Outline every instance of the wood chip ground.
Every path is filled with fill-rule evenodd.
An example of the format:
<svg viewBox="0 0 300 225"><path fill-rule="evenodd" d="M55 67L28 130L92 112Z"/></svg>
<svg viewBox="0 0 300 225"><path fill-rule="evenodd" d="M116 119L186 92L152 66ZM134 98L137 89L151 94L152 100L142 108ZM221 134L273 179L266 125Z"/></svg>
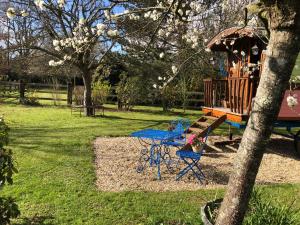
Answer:
<svg viewBox="0 0 300 225"><path fill-rule="evenodd" d="M175 178L178 169L183 168L184 164L179 164L176 172L172 174L167 169L165 165L162 165L162 180L157 180L157 172L156 167L146 167L143 173L136 173L137 162L140 154L140 146L137 139L129 137L116 137L112 138L102 137L96 139L94 143L95 155L95 165L97 177L97 185L99 190L116 192L123 191L152 191L159 192L164 191L195 190L205 188L212 188L223 187L228 183L229 175L232 170L233 161L236 155L237 145L230 145L221 147L214 147L211 142L225 140L225 137L214 136L209 138L209 146L200 161L200 163L207 178L202 186L193 176L185 176L181 181L176 181ZM257 178L257 183L262 184L293 183L300 183L300 160L296 155L293 148L293 141L289 139L274 135L272 138L262 162ZM175 156L176 149L171 149L172 155Z"/></svg>

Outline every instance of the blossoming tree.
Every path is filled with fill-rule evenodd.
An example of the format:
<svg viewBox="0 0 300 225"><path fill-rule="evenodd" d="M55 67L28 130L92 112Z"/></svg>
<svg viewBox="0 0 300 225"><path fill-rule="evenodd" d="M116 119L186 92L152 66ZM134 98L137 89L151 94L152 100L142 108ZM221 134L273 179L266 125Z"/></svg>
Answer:
<svg viewBox="0 0 300 225"><path fill-rule="evenodd" d="M115 44L119 35L119 33L111 19L111 15L115 6L117 5L117 1L113 3L105 1L93 1L83 0L67 1L63 0L53 1L45 1L41 0L31 1L24 0L22 1L16 1L13 6L7 9L7 17L13 20L17 16L30 17L35 20L32 23L39 40L34 43L27 43L28 48L39 50L51 55L54 59L49 61L50 66L58 67L67 63L76 66L81 72L85 87L84 96L85 113L88 116L92 115L92 105L91 90L92 74L101 63L106 54L110 51Z"/></svg>
<svg viewBox="0 0 300 225"><path fill-rule="evenodd" d="M38 19L37 24L43 25L44 41L52 40L53 50L45 49L37 45L35 48L45 51L58 59L48 62L55 67L67 62L76 66L81 70L85 85L85 105L91 105L91 81L92 71L100 64L101 60L119 38L126 38L126 34L117 30L118 21L128 17L133 20L146 19L147 23L150 19L156 24L153 34L144 40L137 40L146 50L151 43L157 42L159 47L168 47L170 54L177 51L176 45L179 41L178 31L184 32L183 40L198 52L204 49L199 43L204 43L200 39L206 31L201 29L206 21L213 27L223 19L216 13L222 3L221 15L231 14L235 16L234 10L241 11L241 7L254 1L248 0L237 1L231 0L215 0L211 1L197 0L155 0L151 6L144 8L135 1L118 0L104 1L91 1L77 0L68 2L63 0L53 1L36 0L34 4L29 4L30 14ZM229 182L228 189L217 218L216 225L236 225L242 223L247 207L249 199L267 142L272 132L272 126L277 117L282 100L290 79L293 67L300 48L300 4L293 0L261 0L254 4L250 4L246 11L258 15L270 32L270 38L265 62L251 115L240 145L234 165L234 169ZM173 65L170 69L174 74L162 85L168 85L180 71L182 65ZM290 96L288 100L290 106L299 104L295 96ZM7 11L9 18L17 15L17 10L13 8ZM116 14L114 10L118 7L122 7L122 13ZM164 57L167 52L161 52L160 57ZM164 39L168 39L170 41L165 45ZM87 111L87 116L91 113Z"/></svg>

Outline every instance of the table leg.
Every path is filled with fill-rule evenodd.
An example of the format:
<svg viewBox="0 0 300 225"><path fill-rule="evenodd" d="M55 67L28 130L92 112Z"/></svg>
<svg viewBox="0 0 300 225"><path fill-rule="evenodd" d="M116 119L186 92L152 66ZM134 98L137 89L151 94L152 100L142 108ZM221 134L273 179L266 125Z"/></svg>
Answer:
<svg viewBox="0 0 300 225"><path fill-rule="evenodd" d="M151 168L153 165L154 162L155 164L155 157L154 159L155 155L155 145L151 145L150 150L150 162L149 160Z"/></svg>
<svg viewBox="0 0 300 225"><path fill-rule="evenodd" d="M159 148L156 153L157 154L156 165L157 163L158 176L158 180L161 180L161 175L160 166L161 152Z"/></svg>

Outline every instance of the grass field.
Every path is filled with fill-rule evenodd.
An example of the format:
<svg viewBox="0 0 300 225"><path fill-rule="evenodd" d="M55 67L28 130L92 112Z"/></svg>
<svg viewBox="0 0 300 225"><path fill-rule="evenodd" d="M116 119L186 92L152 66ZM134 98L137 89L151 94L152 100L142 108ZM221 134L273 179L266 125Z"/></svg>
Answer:
<svg viewBox="0 0 300 225"><path fill-rule="evenodd" d="M295 77L296 76L300 76L300 54L297 59L296 66L294 68L292 76Z"/></svg>
<svg viewBox="0 0 300 225"><path fill-rule="evenodd" d="M159 108L139 107L137 112L121 112L111 111L105 112L105 117L88 118L71 115L69 109L65 108L43 107L28 107L11 104L0 105L0 114L3 114L11 129L10 133L11 137L10 149L13 149L19 172L14 178L14 185L1 190L1 194L8 195L15 197L21 209L22 217L13 223L18 224L100 224L129 224L200 224L199 208L205 202L223 194L224 190L203 190L191 192L168 192L162 193L140 192L130 192L114 193L98 191L95 186L95 175L93 165L92 141L98 136L121 136L128 135L135 130L147 128L166 128L168 121L179 116L187 117L193 120L201 114L196 111L188 111L185 115L177 111L166 114L161 112ZM297 199L294 207L300 207L300 185L285 184L287 185L260 187L266 199L276 199L287 204ZM216 133L223 133L227 130L225 126Z"/></svg>

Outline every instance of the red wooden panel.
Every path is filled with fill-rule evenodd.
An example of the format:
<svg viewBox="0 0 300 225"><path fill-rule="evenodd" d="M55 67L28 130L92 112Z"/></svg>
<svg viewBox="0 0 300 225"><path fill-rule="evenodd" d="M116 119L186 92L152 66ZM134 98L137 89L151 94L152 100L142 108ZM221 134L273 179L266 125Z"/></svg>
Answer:
<svg viewBox="0 0 300 225"><path fill-rule="evenodd" d="M300 101L298 105L292 109L287 105L287 101L286 98L288 97L289 93L288 89L285 93L285 95L281 105L281 108L278 117L279 120L296 120L300 121ZM298 98L298 102L300 99L300 90L297 90L293 91L293 94L297 94Z"/></svg>

